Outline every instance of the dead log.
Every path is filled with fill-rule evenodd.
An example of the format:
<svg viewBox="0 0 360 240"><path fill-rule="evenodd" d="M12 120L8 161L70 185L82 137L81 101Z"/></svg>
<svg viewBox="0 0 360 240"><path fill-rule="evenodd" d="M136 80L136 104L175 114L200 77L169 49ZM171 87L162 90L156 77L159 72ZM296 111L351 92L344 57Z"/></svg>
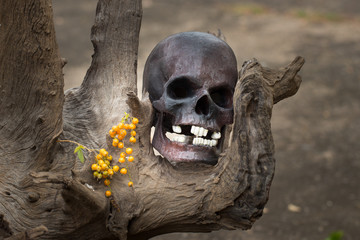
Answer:
<svg viewBox="0 0 360 240"><path fill-rule="evenodd" d="M221 229L248 229L261 215L267 201L275 166L274 151L270 122L273 104L296 93L302 80L297 74L304 62L300 56L284 69L275 70L262 67L256 60L247 61L243 66L234 96L234 119L227 148L219 158L218 164L211 166L199 164L181 164L174 166L165 159L155 155L150 141L150 131L154 111L148 99L139 100L136 94L136 78L137 52L142 12L141 0L100 0L96 12L96 17L91 36L95 51L92 63L81 86L63 93L62 61L58 52L52 19L51 1L46 0L21 0L17 1L1 1L0 6L0 157L0 238L15 239L114 239L146 239L164 233L180 231L206 232ZM70 143L58 143L57 139L71 139L93 148L109 147L107 132L111 126L117 123L125 111L140 119L138 130L138 145L133 149L136 162L129 167L135 186L131 188L126 186L127 179L119 176L112 183L113 197L109 199L104 196L106 187L94 180L89 169L91 156L87 155L86 164L81 164L73 153L74 146Z"/></svg>

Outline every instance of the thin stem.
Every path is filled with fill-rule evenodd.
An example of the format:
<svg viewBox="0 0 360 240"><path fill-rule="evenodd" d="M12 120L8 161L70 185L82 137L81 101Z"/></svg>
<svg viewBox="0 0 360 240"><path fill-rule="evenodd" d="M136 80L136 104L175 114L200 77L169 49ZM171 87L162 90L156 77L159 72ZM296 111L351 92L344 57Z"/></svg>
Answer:
<svg viewBox="0 0 360 240"><path fill-rule="evenodd" d="M90 152L92 152L96 153L96 151L99 152L99 150L97 149L91 149L75 141L69 140L57 140L57 142L66 142L76 144L79 146L81 146L86 150Z"/></svg>
<svg viewBox="0 0 360 240"><path fill-rule="evenodd" d="M130 181L132 181L131 174L130 176L130 171L128 171L128 176ZM128 169L128 162L126 162L126 169Z"/></svg>

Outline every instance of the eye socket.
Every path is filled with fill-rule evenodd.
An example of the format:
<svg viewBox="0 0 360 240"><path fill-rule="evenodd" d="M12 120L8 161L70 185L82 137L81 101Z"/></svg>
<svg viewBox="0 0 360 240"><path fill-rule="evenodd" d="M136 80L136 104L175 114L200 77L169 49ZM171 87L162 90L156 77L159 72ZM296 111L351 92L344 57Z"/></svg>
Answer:
<svg viewBox="0 0 360 240"><path fill-rule="evenodd" d="M213 102L217 105L222 108L231 108L233 104L233 99L232 95L233 95L231 90L227 88L221 87L223 88L218 88L211 91L210 96Z"/></svg>
<svg viewBox="0 0 360 240"><path fill-rule="evenodd" d="M178 78L171 82L167 88L167 93L170 98L177 99L182 99L186 98L191 97L194 95L194 90L195 86L194 85L189 79L185 78Z"/></svg>

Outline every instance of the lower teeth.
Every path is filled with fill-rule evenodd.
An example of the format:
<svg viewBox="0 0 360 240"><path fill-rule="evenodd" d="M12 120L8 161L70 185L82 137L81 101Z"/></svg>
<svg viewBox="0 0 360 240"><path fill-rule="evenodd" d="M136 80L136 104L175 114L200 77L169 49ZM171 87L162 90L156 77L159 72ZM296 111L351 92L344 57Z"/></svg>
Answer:
<svg viewBox="0 0 360 240"><path fill-rule="evenodd" d="M194 138L192 143L194 144L192 145L206 146L213 147L217 145L217 140L211 139L213 140L208 139L198 138Z"/></svg>

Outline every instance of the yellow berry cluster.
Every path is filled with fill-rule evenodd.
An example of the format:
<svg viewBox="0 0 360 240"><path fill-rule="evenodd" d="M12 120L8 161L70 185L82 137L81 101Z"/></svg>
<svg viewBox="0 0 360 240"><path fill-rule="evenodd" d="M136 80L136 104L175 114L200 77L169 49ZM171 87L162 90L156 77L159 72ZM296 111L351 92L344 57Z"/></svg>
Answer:
<svg viewBox="0 0 360 240"><path fill-rule="evenodd" d="M83 164L85 159L84 160L83 149L96 155L95 162L91 166L93 173L94 178L100 181L104 178L104 184L110 188L110 190L106 191L105 195L110 198L116 208L116 204L112 195L110 185L110 180L115 173L119 172L124 175L127 174L129 177L128 187L133 187L133 182L131 181L131 177L127 169L129 164L125 161L134 162L134 157L131 155L134 150L130 147L125 147L124 143L126 139L132 144L136 143L136 130L135 132L136 126L140 121L136 118L131 118L126 112L125 115L122 119L120 123L112 128L109 132L109 134L113 140L112 143L113 146L121 149L125 148L125 151L120 153L120 156L118 160L119 163L124 163L127 165L121 168L117 165L112 165L113 157L104 149L96 150L98 149L91 149L75 141L63 139L63 140L60 139L56 142L64 142L76 144L77 146L74 151L74 152L78 157ZM130 130L130 134L126 137L127 133L127 130Z"/></svg>
<svg viewBox="0 0 360 240"><path fill-rule="evenodd" d="M112 145L121 149L125 147L123 141L125 138L127 134L127 130L131 130L130 131L131 138L130 136L129 141L131 143L136 143L136 132L135 130L137 125L139 121L136 117L131 119L131 123L127 123L126 121L130 121L129 117L127 116L117 125L113 126L111 130L109 132L110 136L114 139Z"/></svg>
<svg viewBox="0 0 360 240"><path fill-rule="evenodd" d="M91 165L91 169L93 170L93 176L100 181L100 180L104 179L104 184L107 186L111 185L110 184L110 180L114 174L115 173L119 171L119 166L116 165L112 166L111 165L113 158L105 149L100 149L99 154L96 155L96 163L95 163ZM111 191L106 191L106 196L111 196Z"/></svg>
<svg viewBox="0 0 360 240"><path fill-rule="evenodd" d="M120 149L125 149L125 151L121 152L119 157L118 162L122 164L125 162L126 166L121 168L117 165L110 166L113 158L105 149L100 149L99 153L96 157L96 163L92 164L91 168L94 172L93 173L94 177L99 180L104 179L104 184L110 187L110 180L114 174L114 173L119 172L124 175L128 174L130 180L127 185L132 188L133 183L127 169L128 167L126 160L129 162L133 162L135 158L131 155L134 150L130 147L126 148L124 143L127 138L130 143L136 143L136 133L135 129L139 121L137 118L130 118L128 114L126 114L118 125L113 126L109 132L109 134L112 139L112 145ZM111 187L110 190L106 191L105 194L107 197L111 197ZM126 137L128 134L128 129L130 132L130 137Z"/></svg>

